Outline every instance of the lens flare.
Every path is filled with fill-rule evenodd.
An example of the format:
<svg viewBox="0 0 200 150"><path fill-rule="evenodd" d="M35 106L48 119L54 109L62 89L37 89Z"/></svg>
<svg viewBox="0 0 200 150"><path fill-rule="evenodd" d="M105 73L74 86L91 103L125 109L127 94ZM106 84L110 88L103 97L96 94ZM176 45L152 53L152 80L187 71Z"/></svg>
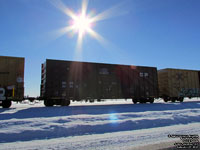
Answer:
<svg viewBox="0 0 200 150"><path fill-rule="evenodd" d="M110 115L109 113L109 119L111 123L117 123L119 119L118 118L116 114L115 113L111 113Z"/></svg>
<svg viewBox="0 0 200 150"><path fill-rule="evenodd" d="M116 5L98 14L94 15L91 17L90 13L87 12L88 2L88 0L82 0L82 5L80 13L77 14L74 12L69 8L60 0L52 0L51 3L65 14L71 18L70 22L68 26L63 28L58 31L57 35L57 39L58 37L70 32L74 34L75 32L77 35L77 45L78 53L80 53L82 49L83 37L87 34L89 35L98 41L100 44L105 45L108 43L103 37L92 29L96 22L107 19L113 16L117 16L121 14L124 14L124 12L119 10L119 7L122 5Z"/></svg>

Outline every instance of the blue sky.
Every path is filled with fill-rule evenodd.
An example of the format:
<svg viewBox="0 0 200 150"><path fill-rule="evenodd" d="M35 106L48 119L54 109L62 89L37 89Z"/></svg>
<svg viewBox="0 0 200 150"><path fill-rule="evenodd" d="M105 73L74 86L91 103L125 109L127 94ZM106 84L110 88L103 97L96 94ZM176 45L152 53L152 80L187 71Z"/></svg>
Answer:
<svg viewBox="0 0 200 150"><path fill-rule="evenodd" d="M200 53L200 0L89 0L88 13L93 12L98 14L110 8L116 8L110 15L111 17L96 23L93 29L108 41L108 45L103 45L89 35L84 36L82 48L82 58L75 59L75 52L77 39L77 35L70 37L68 33L56 39L55 31L68 25L69 17L53 5L51 0L0 0L0 55L9 56L16 56L25 57L26 61L25 66L25 94L32 96L39 96L41 72L41 64L47 59L80 60L85 61L134 65L149 66L156 66L158 69L167 68L200 69L200 63L199 59ZM82 0L63 0L63 3L69 8L76 12L80 11Z"/></svg>

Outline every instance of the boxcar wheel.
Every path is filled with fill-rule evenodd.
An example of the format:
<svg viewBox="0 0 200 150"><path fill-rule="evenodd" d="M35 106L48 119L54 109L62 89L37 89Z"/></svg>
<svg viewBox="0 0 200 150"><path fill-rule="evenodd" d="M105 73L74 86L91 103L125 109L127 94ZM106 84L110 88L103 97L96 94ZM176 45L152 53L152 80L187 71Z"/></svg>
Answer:
<svg viewBox="0 0 200 150"><path fill-rule="evenodd" d="M69 106L70 104L70 100L62 100L62 101L61 105L64 106Z"/></svg>
<svg viewBox="0 0 200 150"><path fill-rule="evenodd" d="M44 100L44 105L47 107L52 107L54 104L52 100Z"/></svg>
<svg viewBox="0 0 200 150"><path fill-rule="evenodd" d="M154 102L154 98L149 98L149 102L152 103Z"/></svg>
<svg viewBox="0 0 200 150"><path fill-rule="evenodd" d="M175 98L171 98L171 99L172 102L176 102L177 99Z"/></svg>
<svg viewBox="0 0 200 150"><path fill-rule="evenodd" d="M183 102L184 98L185 97L180 97L179 96L178 101Z"/></svg>
<svg viewBox="0 0 200 150"><path fill-rule="evenodd" d="M164 101L165 102L171 101L170 100L170 99L167 95L163 95L162 98Z"/></svg>
<svg viewBox="0 0 200 150"><path fill-rule="evenodd" d="M147 99L145 98L141 98L140 100L140 104L141 103L143 104L147 102Z"/></svg>
<svg viewBox="0 0 200 150"><path fill-rule="evenodd" d="M12 102L8 100L4 100L6 101L2 101L2 107L5 108L10 108L10 107L12 104Z"/></svg>
<svg viewBox="0 0 200 150"><path fill-rule="evenodd" d="M132 102L135 104L137 104L137 99L132 99Z"/></svg>
<svg viewBox="0 0 200 150"><path fill-rule="evenodd" d="M92 99L90 99L89 102L92 103L95 101Z"/></svg>
<svg viewBox="0 0 200 150"><path fill-rule="evenodd" d="M168 102L168 98L163 98L164 102Z"/></svg>

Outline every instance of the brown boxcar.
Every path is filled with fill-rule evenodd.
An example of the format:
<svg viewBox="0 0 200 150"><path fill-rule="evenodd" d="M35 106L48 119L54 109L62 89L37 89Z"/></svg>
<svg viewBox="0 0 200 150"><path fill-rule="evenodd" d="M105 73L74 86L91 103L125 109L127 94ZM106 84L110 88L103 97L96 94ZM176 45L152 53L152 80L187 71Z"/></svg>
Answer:
<svg viewBox="0 0 200 150"><path fill-rule="evenodd" d="M122 99L132 98L134 103L141 102L153 102L155 97L158 97L158 92L157 69L154 67L145 67L137 66L121 65L113 64L93 63L83 62L69 61L55 60L47 59L45 63L42 66L41 92L41 96L44 100L44 104L47 106L60 105L69 105L71 100L79 101L84 100L89 101L93 101L95 100L100 101L103 99Z"/></svg>
<svg viewBox="0 0 200 150"><path fill-rule="evenodd" d="M198 71L199 83L200 86L200 71Z"/></svg>
<svg viewBox="0 0 200 150"><path fill-rule="evenodd" d="M159 90L159 94L164 100L165 101L173 101L173 102L177 100L182 102L185 96L190 98L195 97L199 97L200 95L200 91L199 76L198 71L193 70L175 69L170 69L166 68L168 69L163 69L158 71Z"/></svg>
<svg viewBox="0 0 200 150"><path fill-rule="evenodd" d="M24 58L18 57L14 57L0 56L0 101L2 106L7 108L11 106L11 101L19 101L23 100L24 96Z"/></svg>

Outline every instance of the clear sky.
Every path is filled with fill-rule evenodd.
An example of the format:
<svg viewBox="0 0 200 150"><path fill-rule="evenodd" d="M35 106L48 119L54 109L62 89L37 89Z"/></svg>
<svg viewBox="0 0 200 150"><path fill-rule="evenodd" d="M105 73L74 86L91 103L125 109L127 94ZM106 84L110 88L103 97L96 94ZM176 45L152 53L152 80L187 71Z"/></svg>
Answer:
<svg viewBox="0 0 200 150"><path fill-rule="evenodd" d="M84 36L82 47L81 58L76 58L75 55L77 40L77 35L65 34L59 38L56 31L68 25L70 17L54 6L55 1L49 0L0 0L0 55L7 56L14 56L25 57L25 94L31 96L39 96L40 91L41 65L46 59L80 60L90 62L97 62L149 66L156 66L158 69L167 68L200 69L200 0L89 0L87 13L98 14L108 10L109 18L96 22L92 29L102 36L107 42L107 44L103 44L88 34ZM76 12L80 11L82 2L81 0L63 0L62 2L69 8Z"/></svg>

